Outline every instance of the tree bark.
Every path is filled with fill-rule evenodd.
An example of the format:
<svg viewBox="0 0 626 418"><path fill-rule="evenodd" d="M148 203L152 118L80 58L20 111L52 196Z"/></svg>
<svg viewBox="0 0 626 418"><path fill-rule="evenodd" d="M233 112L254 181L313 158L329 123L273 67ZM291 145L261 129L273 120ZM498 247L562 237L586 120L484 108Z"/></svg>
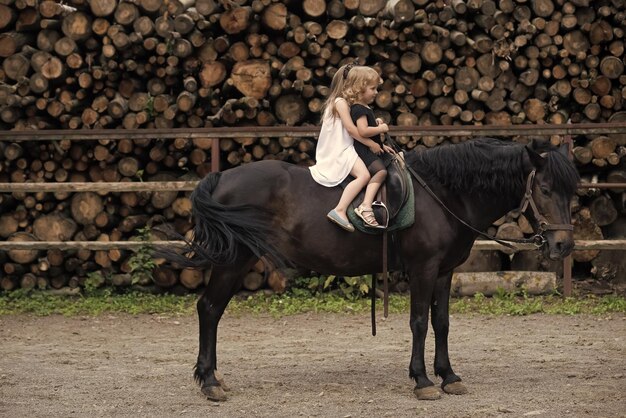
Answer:
<svg viewBox="0 0 626 418"><path fill-rule="evenodd" d="M30 263L34 261L38 258L39 254L39 250L8 250L8 257L14 262L20 264L26 264ZM25 232L16 232L11 234L7 240L11 242L24 242L37 241L37 238L33 235L29 233ZM6 273L11 274L9 272Z"/></svg>
<svg viewBox="0 0 626 418"><path fill-rule="evenodd" d="M596 198L590 203L589 208L591 214L591 218L596 225L601 226L606 226L614 222L618 217L618 213L612 200L608 195L604 194Z"/></svg>
<svg viewBox="0 0 626 418"><path fill-rule="evenodd" d="M72 199L71 204L71 208L72 218L79 224L84 225L88 225L93 223L96 217L104 208L101 197L92 192L82 192L80 193L76 193Z"/></svg>
<svg viewBox="0 0 626 418"><path fill-rule="evenodd" d="M33 224L33 233L40 241L68 241L72 239L77 230L77 225L73 220L60 213L53 213L46 215L36 218Z"/></svg>
<svg viewBox="0 0 626 418"><path fill-rule="evenodd" d="M188 289L195 289L199 287L203 282L203 273L201 270L193 269L183 269L180 274L180 283Z"/></svg>
<svg viewBox="0 0 626 418"><path fill-rule="evenodd" d="M600 240L604 238L602 231L598 225L593 221L590 210L587 208L583 208L573 217L574 231L574 240ZM572 253L573 257L576 262L588 262L594 259L599 254L599 250L577 250Z"/></svg>
<svg viewBox="0 0 626 418"><path fill-rule="evenodd" d="M255 271L251 271L245 275L243 281L243 286L246 290L255 291L259 289L264 285L265 281L264 275Z"/></svg>
<svg viewBox="0 0 626 418"><path fill-rule="evenodd" d="M451 295L456 297L463 296L472 296L478 293L488 296L490 296L502 291L509 292L519 292L523 290L529 294L533 295L550 294L556 290L556 275L552 272L532 272L508 271L507 272L459 273L453 274L451 289Z"/></svg>

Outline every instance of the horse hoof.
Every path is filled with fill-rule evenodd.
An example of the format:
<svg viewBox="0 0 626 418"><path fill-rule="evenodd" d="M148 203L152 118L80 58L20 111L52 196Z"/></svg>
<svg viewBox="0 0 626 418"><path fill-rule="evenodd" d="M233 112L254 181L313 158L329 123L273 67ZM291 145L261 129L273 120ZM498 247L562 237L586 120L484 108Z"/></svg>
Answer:
<svg viewBox="0 0 626 418"><path fill-rule="evenodd" d="M210 386L203 386L201 390L204 395L206 395L209 400L214 401L226 401L227 397L222 387L215 385Z"/></svg>
<svg viewBox="0 0 626 418"><path fill-rule="evenodd" d="M214 376L217 381L218 382L220 387L226 392L229 392L231 389L225 382L223 374L219 372L217 371L218 370L214 371Z"/></svg>
<svg viewBox="0 0 626 418"><path fill-rule="evenodd" d="M437 400L441 398L441 394L438 388L434 386L427 386L422 388L415 388L414 393L419 400Z"/></svg>
<svg viewBox="0 0 626 418"><path fill-rule="evenodd" d="M468 391L466 387L462 382L458 381L457 381L444 386L443 387L443 391L446 393L454 395L462 395L468 393Z"/></svg>

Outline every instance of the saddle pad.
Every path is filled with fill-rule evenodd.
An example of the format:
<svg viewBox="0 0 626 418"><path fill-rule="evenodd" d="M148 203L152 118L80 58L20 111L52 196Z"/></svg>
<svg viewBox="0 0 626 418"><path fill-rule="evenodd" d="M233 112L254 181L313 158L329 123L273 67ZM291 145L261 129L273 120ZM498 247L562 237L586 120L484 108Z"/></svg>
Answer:
<svg viewBox="0 0 626 418"><path fill-rule="evenodd" d="M406 170L402 170L407 179L408 189L408 199L397 215L390 222L388 228L384 229L379 229L366 227L363 221L355 214L353 204L348 209L348 218L355 228L362 232L374 235L380 235L385 231L390 232L404 229L412 226L415 220L415 208L414 191L411 176Z"/></svg>

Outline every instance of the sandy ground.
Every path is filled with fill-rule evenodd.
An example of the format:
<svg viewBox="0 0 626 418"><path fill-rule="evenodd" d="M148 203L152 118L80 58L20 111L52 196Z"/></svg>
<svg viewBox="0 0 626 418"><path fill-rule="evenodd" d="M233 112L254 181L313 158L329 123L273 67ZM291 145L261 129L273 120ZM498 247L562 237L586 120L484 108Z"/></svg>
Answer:
<svg viewBox="0 0 626 418"><path fill-rule="evenodd" d="M146 315L87 318L0 316L0 417L193 416L244 417L283 417L306 416L350 417L415 416L442 417L530 416L547 417L626 417L626 317L555 316L495 317L457 315L451 318L450 352L454 368L468 386L469 394L461 396L445 395L438 401L418 401L412 394L413 383L408 378L410 339L407 315L394 315L378 325L378 336L371 337L368 315L309 314L279 318L252 315L234 316L226 314L221 324L218 363L232 389L226 402L208 402L192 379L192 370L197 353L197 329L195 317L170 318ZM432 366L434 345L431 331L427 340L427 362Z"/></svg>

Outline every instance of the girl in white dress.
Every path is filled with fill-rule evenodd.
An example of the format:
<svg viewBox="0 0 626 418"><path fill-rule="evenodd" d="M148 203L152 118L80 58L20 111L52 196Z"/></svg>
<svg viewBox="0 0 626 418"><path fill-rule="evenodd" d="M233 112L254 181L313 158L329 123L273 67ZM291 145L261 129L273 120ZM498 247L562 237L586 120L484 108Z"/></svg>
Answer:
<svg viewBox="0 0 626 418"><path fill-rule="evenodd" d="M370 175L365 165L355 152L353 137L360 138L357 128L351 119L349 103L342 97L345 81L350 70L355 65L349 64L341 67L334 76L330 88L330 92L322 110L322 124L316 148L316 165L310 167L311 175L316 182L327 187L333 187L340 184L349 174L355 178L346 186L336 207L327 214L327 218L349 232L354 232L354 226L348 221L347 210L349 205L370 180Z"/></svg>

